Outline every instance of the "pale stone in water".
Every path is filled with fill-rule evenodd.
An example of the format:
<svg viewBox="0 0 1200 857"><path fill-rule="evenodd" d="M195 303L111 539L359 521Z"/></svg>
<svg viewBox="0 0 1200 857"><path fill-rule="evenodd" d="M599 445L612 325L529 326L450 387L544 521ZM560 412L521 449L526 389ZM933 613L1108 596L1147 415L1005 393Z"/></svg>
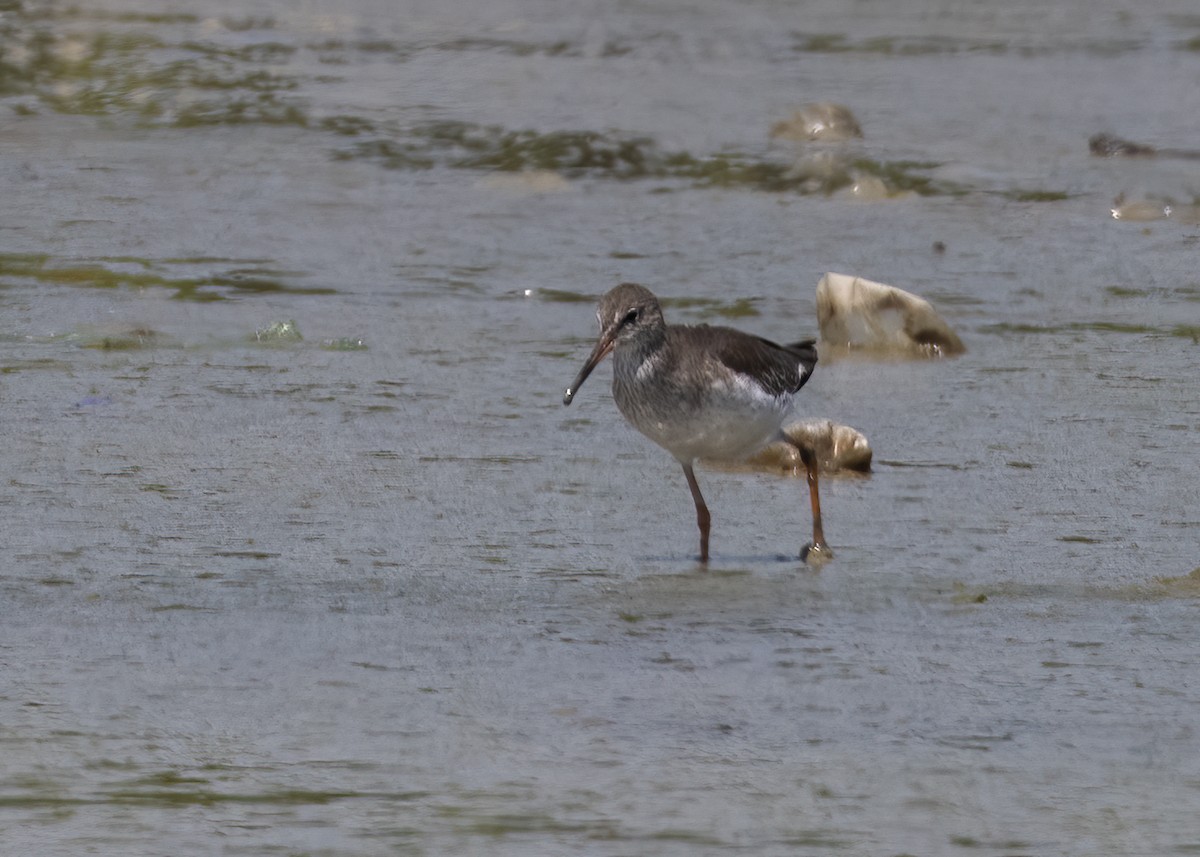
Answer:
<svg viewBox="0 0 1200 857"><path fill-rule="evenodd" d="M828 345L858 349L888 351L918 355L941 356L959 354L966 350L962 341L926 300L896 287L833 272L824 274L817 287L816 298L818 319L822 341Z"/></svg>
<svg viewBox="0 0 1200 857"><path fill-rule="evenodd" d="M303 339L295 320L276 321L265 327L257 329L255 333L255 338L258 342L267 343L298 342Z"/></svg>
<svg viewBox="0 0 1200 857"><path fill-rule="evenodd" d="M821 472L834 473L850 471L861 473L869 472L873 453L868 440L863 433L849 426L835 423L828 419L816 418L794 420L784 425L783 430L791 439L815 449ZM797 449L791 444L780 442L768 446L749 460L749 464L756 467L775 468L798 473L804 473L804 467Z"/></svg>
<svg viewBox="0 0 1200 857"><path fill-rule="evenodd" d="M849 195L853 198L868 201L877 201L891 198L891 193L885 181L877 176L859 176L849 190Z"/></svg>
<svg viewBox="0 0 1200 857"><path fill-rule="evenodd" d="M517 172L495 173L479 181L480 186L493 190L499 190L540 194L568 191L572 189L570 182L560 174L549 170L527 170Z"/></svg>
<svg viewBox="0 0 1200 857"><path fill-rule="evenodd" d="M1143 222L1170 219L1185 224L1194 224L1200 221L1200 206L1188 204L1179 205L1167 200L1147 199L1128 201L1122 193L1115 200L1110 212L1113 219L1137 222Z"/></svg>
<svg viewBox="0 0 1200 857"><path fill-rule="evenodd" d="M810 141L825 142L842 142L863 137L861 127L849 108L840 104L829 102L818 102L804 105L795 111L790 119L778 122L773 125L770 132L770 137L802 142Z"/></svg>

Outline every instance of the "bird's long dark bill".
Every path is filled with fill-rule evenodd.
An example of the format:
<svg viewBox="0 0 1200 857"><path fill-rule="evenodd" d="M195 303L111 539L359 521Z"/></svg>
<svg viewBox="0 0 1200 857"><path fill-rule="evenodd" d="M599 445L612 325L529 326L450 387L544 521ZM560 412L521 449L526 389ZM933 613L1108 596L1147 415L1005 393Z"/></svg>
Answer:
<svg viewBox="0 0 1200 857"><path fill-rule="evenodd" d="M611 352L615 343L615 331L611 332L606 330L601 335L586 362L572 383L564 392L563 405L569 405L585 380L599 363Z"/></svg>

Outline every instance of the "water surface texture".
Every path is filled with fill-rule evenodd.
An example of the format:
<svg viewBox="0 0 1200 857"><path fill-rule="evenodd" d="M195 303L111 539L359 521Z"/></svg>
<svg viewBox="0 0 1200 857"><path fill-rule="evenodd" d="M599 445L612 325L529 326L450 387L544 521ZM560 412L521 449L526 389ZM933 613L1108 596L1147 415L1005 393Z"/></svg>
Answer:
<svg viewBox="0 0 1200 857"><path fill-rule="evenodd" d="M1193 2L557 2L12 1L0 3L0 772L0 851L7 854L478 855L1187 855L1200 851L1199 621L1200 617L1200 278L1195 218L1114 219L1115 198L1186 212L1200 193L1200 167L1190 159L1093 157L1087 139L1102 131L1165 149L1200 149L1200 17ZM965 356L935 362L825 358L799 398L803 412L861 428L876 450L873 475L825 482L825 527L837 559L817 572L794 559L810 525L803 478L703 469L698 476L714 516L711 568L697 567L693 505L677 463L621 422L602 367L567 410L560 397L592 345L595 298L623 279L654 289L672 321L730 323L782 342L815 335L814 287L826 270L892 283L931 299L968 344ZM829 99L852 108L865 139L822 149L768 136L798 105Z"/></svg>

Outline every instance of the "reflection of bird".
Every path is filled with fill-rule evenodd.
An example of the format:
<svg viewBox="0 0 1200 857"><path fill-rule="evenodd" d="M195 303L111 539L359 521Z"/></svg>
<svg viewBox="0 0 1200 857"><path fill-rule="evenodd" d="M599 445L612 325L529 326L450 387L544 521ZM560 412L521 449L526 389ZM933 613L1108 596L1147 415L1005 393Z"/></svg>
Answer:
<svg viewBox="0 0 1200 857"><path fill-rule="evenodd" d="M818 562L832 556L822 531L816 456L812 450L787 437L781 429L795 394L806 383L818 359L812 339L784 346L727 327L667 325L655 295L639 285L627 283L616 287L601 299L597 315L601 328L599 339L572 385L565 391L563 403L568 406L589 374L611 351L614 363L613 396L621 412L634 427L671 453L681 463L695 504L700 535L700 562L709 561L710 514L694 476L693 465L697 458L719 461L741 461L775 440L797 445L806 468L813 522L813 541L803 549L800 556Z"/></svg>

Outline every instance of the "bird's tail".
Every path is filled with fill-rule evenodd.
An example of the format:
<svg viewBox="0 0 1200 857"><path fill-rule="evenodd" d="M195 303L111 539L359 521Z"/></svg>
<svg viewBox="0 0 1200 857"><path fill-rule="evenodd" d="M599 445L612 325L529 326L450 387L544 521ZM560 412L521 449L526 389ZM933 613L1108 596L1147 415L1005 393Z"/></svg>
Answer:
<svg viewBox="0 0 1200 857"><path fill-rule="evenodd" d="M818 356L815 340L811 339L789 344L783 347L796 358L802 368L800 387L806 382L811 375L818 361Z"/></svg>

